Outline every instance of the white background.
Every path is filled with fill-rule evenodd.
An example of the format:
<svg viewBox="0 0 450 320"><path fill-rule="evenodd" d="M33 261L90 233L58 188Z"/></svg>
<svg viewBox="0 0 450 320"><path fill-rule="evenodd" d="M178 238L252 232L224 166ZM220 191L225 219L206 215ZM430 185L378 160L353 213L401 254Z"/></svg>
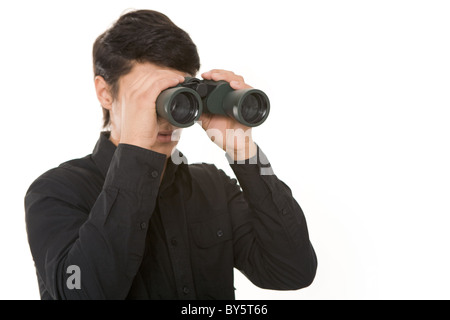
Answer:
<svg viewBox="0 0 450 320"><path fill-rule="evenodd" d="M289 185L306 214L311 239L318 255L319 265L315 282L308 288L293 292L268 291L257 288L236 271L237 299L450 299L450 202L450 125L450 5L448 1L242 1L43 1L36 1L3 1L0 5L0 68L1 136L0 233L0 299L39 299L38 286L25 232L23 198L30 183L45 171L65 161L91 153L100 131L101 110L94 93L91 58L92 45L96 37L105 30L128 8L153 9L163 12L189 33L198 47L202 65L201 72L214 68L229 69L243 75L249 84L266 91L273 103L269 120L254 131L255 139L269 157L277 175ZM179 146L191 162L213 162L232 175L221 150L208 141L204 133L198 126L184 130Z"/></svg>

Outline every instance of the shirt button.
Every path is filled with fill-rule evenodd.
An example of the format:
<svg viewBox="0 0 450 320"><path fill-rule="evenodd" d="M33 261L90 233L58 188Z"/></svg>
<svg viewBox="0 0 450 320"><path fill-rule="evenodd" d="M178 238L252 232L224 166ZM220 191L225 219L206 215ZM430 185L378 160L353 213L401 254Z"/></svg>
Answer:
<svg viewBox="0 0 450 320"><path fill-rule="evenodd" d="M177 246L178 242L177 242L176 238L173 238L171 241L172 246Z"/></svg>
<svg viewBox="0 0 450 320"><path fill-rule="evenodd" d="M217 234L217 238L218 236L219 238L223 236L224 233L223 232L221 229L219 229L216 234Z"/></svg>
<svg viewBox="0 0 450 320"><path fill-rule="evenodd" d="M145 222L141 222L140 225L141 230L143 230L147 228L147 223Z"/></svg>
<svg viewBox="0 0 450 320"><path fill-rule="evenodd" d="M288 211L288 210L284 208L284 210L283 208L281 213L283 214L281 215L287 215Z"/></svg>
<svg viewBox="0 0 450 320"><path fill-rule="evenodd" d="M152 171L151 174L151 175L153 178L157 178L159 174L158 171L154 170L156 171Z"/></svg>
<svg viewBox="0 0 450 320"><path fill-rule="evenodd" d="M185 286L183 288L183 293L186 295L190 293L190 291L189 287Z"/></svg>

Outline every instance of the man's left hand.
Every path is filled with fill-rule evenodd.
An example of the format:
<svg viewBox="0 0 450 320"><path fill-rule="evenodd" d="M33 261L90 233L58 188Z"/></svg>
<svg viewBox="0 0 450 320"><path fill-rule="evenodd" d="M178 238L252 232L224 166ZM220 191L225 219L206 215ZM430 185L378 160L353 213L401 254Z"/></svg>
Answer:
<svg viewBox="0 0 450 320"><path fill-rule="evenodd" d="M257 151L257 147L252 138L252 129L240 123L232 118L220 115L210 114L203 113L200 118L202 128L204 129L212 141L221 148L228 153L229 156L236 161L248 159L256 155ZM229 71L217 69L214 69L202 74L203 79L208 80L219 81L223 80L228 82L232 88L236 90L253 88L244 82L244 78Z"/></svg>

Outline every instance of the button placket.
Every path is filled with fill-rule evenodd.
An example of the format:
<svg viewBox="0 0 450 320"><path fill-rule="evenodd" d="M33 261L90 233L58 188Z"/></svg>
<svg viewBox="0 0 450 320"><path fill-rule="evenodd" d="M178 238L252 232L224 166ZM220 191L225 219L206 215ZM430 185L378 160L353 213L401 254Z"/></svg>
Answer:
<svg viewBox="0 0 450 320"><path fill-rule="evenodd" d="M160 193L159 198L159 208L161 215L163 225L165 228L165 236L169 251L168 251L171 261L177 287L177 292L180 299L191 299L195 297L195 288L193 280L191 267L189 264L189 251L185 241L186 233L186 225L184 217L179 214L183 212L171 209L175 202L182 203L182 199L171 194L170 191L163 191L165 202ZM168 198L170 198L170 202L166 202ZM180 221L180 217L183 221Z"/></svg>

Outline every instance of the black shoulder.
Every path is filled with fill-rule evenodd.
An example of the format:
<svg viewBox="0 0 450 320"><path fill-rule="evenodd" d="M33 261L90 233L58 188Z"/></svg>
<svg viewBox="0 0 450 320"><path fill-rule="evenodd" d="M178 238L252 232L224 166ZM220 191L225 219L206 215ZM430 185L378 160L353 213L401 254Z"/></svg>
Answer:
<svg viewBox="0 0 450 320"><path fill-rule="evenodd" d="M25 200L25 204L33 199L56 198L75 205L81 206L87 210L91 203L101 191L104 181L104 179L92 160L90 156L72 160L62 163L57 167L49 170L41 175L31 184L26 193Z"/></svg>

